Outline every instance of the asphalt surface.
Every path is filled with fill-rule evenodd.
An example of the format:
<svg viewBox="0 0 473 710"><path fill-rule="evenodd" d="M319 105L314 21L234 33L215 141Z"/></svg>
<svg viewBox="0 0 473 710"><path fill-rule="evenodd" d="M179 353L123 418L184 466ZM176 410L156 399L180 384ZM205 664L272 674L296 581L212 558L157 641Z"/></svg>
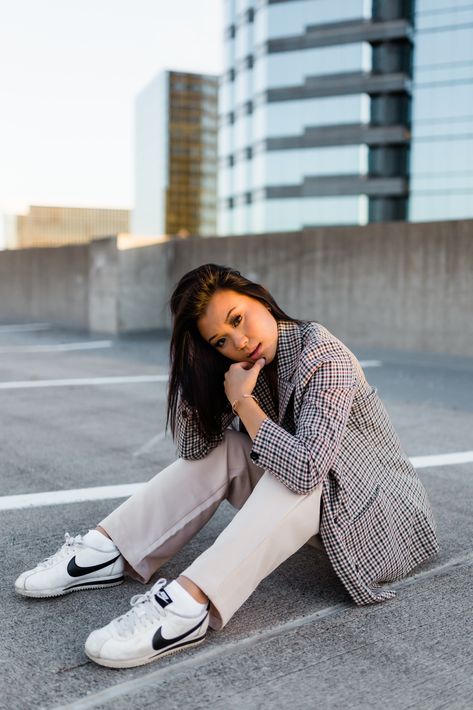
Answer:
<svg viewBox="0 0 473 710"><path fill-rule="evenodd" d="M129 597L146 589L129 578L117 588L76 593L52 600L29 600L16 595L12 585L17 575L57 550L65 533L85 533L123 499L107 499L0 511L0 544L4 570L0 583L0 708L7 710L38 708L277 708L319 708L468 709L473 707L472 604L473 463L434 464L417 469L430 497L438 525L441 552L396 585L397 597L382 604L356 607L333 572L324 552L305 545L264 581L221 632L210 631L205 644L138 669L110 670L91 663L82 650L87 633L127 610ZM65 379L167 374L168 342L163 334L116 338L110 347L86 350L50 351L40 346L105 340L88 334L47 328L18 332L0 324L1 482L0 502L6 496L146 481L176 458L171 436L156 436L164 431L166 382L151 382L5 389L1 383ZM378 360L381 365L364 368L368 381L376 386L410 457L473 451L473 359L427 354L351 348L361 361ZM235 512L224 502L207 526L157 574L171 579L208 547Z"/></svg>

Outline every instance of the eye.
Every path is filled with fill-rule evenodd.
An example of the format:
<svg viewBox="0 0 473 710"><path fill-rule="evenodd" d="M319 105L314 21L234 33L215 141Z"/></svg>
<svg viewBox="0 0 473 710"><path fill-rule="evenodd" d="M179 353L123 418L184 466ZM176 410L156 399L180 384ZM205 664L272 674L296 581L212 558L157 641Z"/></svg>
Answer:
<svg viewBox="0 0 473 710"><path fill-rule="evenodd" d="M236 316L233 316L230 322L234 328L238 328L243 318L239 315L234 315ZM219 338L213 347L218 348L222 348L224 347L226 338Z"/></svg>

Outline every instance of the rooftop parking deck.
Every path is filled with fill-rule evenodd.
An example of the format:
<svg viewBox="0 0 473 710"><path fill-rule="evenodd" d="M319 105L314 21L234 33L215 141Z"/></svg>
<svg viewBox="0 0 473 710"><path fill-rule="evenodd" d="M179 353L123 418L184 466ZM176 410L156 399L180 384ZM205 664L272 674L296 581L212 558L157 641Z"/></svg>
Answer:
<svg viewBox="0 0 473 710"><path fill-rule="evenodd" d="M33 708L222 708L311 708L464 710L473 706L473 662L471 658L473 437L473 359L435 354L352 348L383 401L429 495L438 524L441 553L416 569L410 577L390 586L399 589L396 599L380 604L356 608L332 570L324 552L305 545L266 579L221 632L210 631L204 645L140 668L120 671L102 668L87 660L82 647L89 632L127 610L130 597L146 588L128 578L120 587L73 594L50 600L29 600L16 595L12 586L17 575L54 552L62 544L64 533L84 533L123 500L124 492L145 481L174 460L176 454L170 435L164 435L169 340L154 333L108 339L36 324L0 324L1 467L0 542L4 571L1 580L0 707L10 710ZM209 523L158 575L173 578L210 544L235 513L225 502ZM46 492L64 492L64 496L40 496Z"/></svg>

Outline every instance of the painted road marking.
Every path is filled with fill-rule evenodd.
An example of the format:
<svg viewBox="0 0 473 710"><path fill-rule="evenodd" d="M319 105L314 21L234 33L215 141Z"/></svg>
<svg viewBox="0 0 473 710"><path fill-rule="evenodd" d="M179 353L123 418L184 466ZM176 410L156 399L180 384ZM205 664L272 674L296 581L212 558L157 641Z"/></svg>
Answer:
<svg viewBox="0 0 473 710"><path fill-rule="evenodd" d="M101 385L120 384L160 382L168 382L168 375L138 375L136 376L121 376L86 378L78 378L51 380L40 380L0 382L0 389L17 389L40 388L52 387Z"/></svg>
<svg viewBox="0 0 473 710"><path fill-rule="evenodd" d="M85 378L78 378L51 380L35 380L4 382L0 382L0 389L17 389L38 388L71 386L93 386L113 384L125 384L145 382L168 382L168 375L144 375L142 376L125 376L107 377ZM363 367L381 366L381 361L366 361Z"/></svg>
<svg viewBox="0 0 473 710"><path fill-rule="evenodd" d="M246 637L225 643L217 644L212 648L201 650L190 656L173 660L172 665L168 665L134 678L116 683L97 692L93 692L66 705L56 706L52 710L89 710L112 702L147 688L158 689L160 681L168 681L172 675L178 676L191 672L207 663L237 654L244 654L246 650L268 640L282 638L294 630L353 609L353 602L341 602L271 628L249 633ZM416 584L420 581L441 575L456 567L470 567L473 563L473 554L469 552L458 556L444 563L405 578L395 583L386 583L385 588L399 590ZM132 707L135 705L131 699L127 704Z"/></svg>
<svg viewBox="0 0 473 710"><path fill-rule="evenodd" d="M107 348L111 347L114 341L108 340L102 341L95 341L59 344L30 345L11 347L0 347L0 354L7 353L36 352L57 352L74 351Z"/></svg>
<svg viewBox="0 0 473 710"><path fill-rule="evenodd" d="M154 445L158 443L166 438L166 432L162 431L152 438L133 453L134 458L140 456L140 455L149 451L154 447Z"/></svg>
<svg viewBox="0 0 473 710"><path fill-rule="evenodd" d="M33 323L31 324L18 324L4 325L0 325L0 334L6 333L23 332L46 330L51 328L51 325L48 323Z"/></svg>
<svg viewBox="0 0 473 710"><path fill-rule="evenodd" d="M0 510L7 510L24 508L66 504L86 501L103 500L114 498L128 497L137 491L145 483L134 483L132 484L126 484L54 491L14 495L0 497Z"/></svg>
<svg viewBox="0 0 473 710"><path fill-rule="evenodd" d="M416 469L423 468L447 465L453 465L473 462L473 451L467 451L463 452L456 452L427 456L411 457L410 460L413 465Z"/></svg>
<svg viewBox="0 0 473 710"><path fill-rule="evenodd" d="M76 489L61 490L28 494L20 494L0 497L0 510L7 510L46 506L97 500L127 497L136 492L145 482L124 484ZM429 467L460 464L469 462L473 462L473 451L433 456L417 457L422 461L429 461ZM416 458L409 459L416 469ZM164 438L163 432L157 436ZM149 446L153 439L144 446Z"/></svg>
<svg viewBox="0 0 473 710"><path fill-rule="evenodd" d="M380 367L382 366L382 362L378 360L365 360L367 361L360 360L359 362L362 368L376 367Z"/></svg>

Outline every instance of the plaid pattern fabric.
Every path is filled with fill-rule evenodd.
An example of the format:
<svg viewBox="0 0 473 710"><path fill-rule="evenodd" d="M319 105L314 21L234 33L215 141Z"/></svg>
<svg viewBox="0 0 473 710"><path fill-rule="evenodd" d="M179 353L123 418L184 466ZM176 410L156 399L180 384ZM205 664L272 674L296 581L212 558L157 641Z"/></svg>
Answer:
<svg viewBox="0 0 473 710"><path fill-rule="evenodd" d="M322 325L316 322L298 323L283 321L278 323L277 363L279 406L277 413L263 367L253 392L268 418L262 423L253 442L251 456L255 463L279 478L288 488L300 494L307 494L319 484L323 483L320 534L333 568L357 605L380 602L395 596L395 591L380 587L380 583L402 578L415 566L439 551L435 522L425 489L404 451L376 388L370 386L355 355ZM199 432L194 413L184 401L179 403L176 442L179 456L189 459L197 459L207 455L223 438L225 428L231 425L234 417L231 411L222 415L222 432L211 441L203 439Z"/></svg>

